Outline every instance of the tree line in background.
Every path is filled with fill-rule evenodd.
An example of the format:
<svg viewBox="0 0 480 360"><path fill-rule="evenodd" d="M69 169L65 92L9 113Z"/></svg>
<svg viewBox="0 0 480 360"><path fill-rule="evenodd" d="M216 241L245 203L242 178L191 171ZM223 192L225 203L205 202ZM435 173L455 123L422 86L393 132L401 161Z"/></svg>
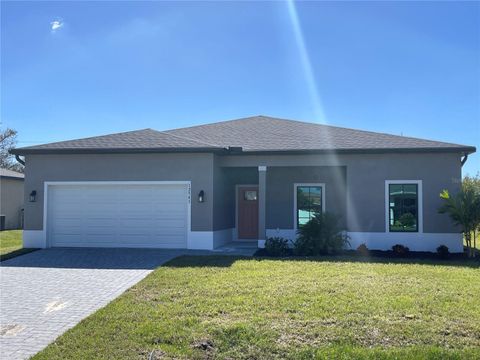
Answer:
<svg viewBox="0 0 480 360"><path fill-rule="evenodd" d="M7 128L0 130L0 168L7 169L19 172L24 172L24 166L18 162L15 158L15 156L10 154L9 151L16 147L17 141L17 131L13 129Z"/></svg>
<svg viewBox="0 0 480 360"><path fill-rule="evenodd" d="M477 243L477 238L480 233L480 173L473 177L467 175L462 181L461 190L455 194L450 194L447 190L443 190L440 196L443 200L443 203L439 210L440 213L445 213L449 214L454 223L461 227L467 248L469 257L474 257L478 254Z"/></svg>

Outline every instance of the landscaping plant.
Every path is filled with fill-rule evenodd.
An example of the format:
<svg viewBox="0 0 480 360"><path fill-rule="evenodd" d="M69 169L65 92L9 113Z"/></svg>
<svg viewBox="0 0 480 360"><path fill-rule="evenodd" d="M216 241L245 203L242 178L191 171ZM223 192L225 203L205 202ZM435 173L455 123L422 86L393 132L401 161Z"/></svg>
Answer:
<svg viewBox="0 0 480 360"><path fill-rule="evenodd" d="M408 255L410 251L409 248L405 246L400 244L395 244L397 245L392 246L392 250L395 255L399 257L404 257Z"/></svg>
<svg viewBox="0 0 480 360"><path fill-rule="evenodd" d="M289 240L285 239L281 237L271 237L266 239L265 245L265 249L268 255L271 256L284 256L288 255L289 249Z"/></svg>
<svg viewBox="0 0 480 360"><path fill-rule="evenodd" d="M448 213L455 224L461 227L468 250L468 257L474 257L476 252L476 235L480 225L480 178L478 174L476 177L467 177L463 179L461 188L459 192L455 194L450 194L448 190L443 190L439 196L444 200L443 204L439 209L439 213ZM472 240L472 234L473 236L473 243Z"/></svg>
<svg viewBox="0 0 480 360"><path fill-rule="evenodd" d="M450 253L448 247L445 245L441 245L436 249L437 251L437 253L441 259L447 259L450 257Z"/></svg>
<svg viewBox="0 0 480 360"><path fill-rule="evenodd" d="M365 243L364 243L360 245L356 249L358 253L363 256L368 256L369 254L369 250Z"/></svg>
<svg viewBox="0 0 480 360"><path fill-rule="evenodd" d="M294 244L294 250L297 255L306 256L311 256L336 253L349 244L347 235L345 235L343 230L340 226L339 219L336 215L326 212L324 213L318 213L308 222L300 227L297 232L298 237Z"/></svg>

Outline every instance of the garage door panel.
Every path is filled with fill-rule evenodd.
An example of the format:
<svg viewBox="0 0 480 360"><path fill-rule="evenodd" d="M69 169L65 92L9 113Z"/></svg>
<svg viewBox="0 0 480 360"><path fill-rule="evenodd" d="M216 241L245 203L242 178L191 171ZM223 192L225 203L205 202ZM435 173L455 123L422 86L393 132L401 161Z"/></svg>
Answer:
<svg viewBox="0 0 480 360"><path fill-rule="evenodd" d="M121 195L121 202L126 204L137 203L150 203L151 201L152 196L156 196L150 192L122 192Z"/></svg>
<svg viewBox="0 0 480 360"><path fill-rule="evenodd" d="M100 216L96 218L89 215L89 216L85 218L83 222L85 226L89 227L92 226L110 227L114 227L118 225L118 220L114 218L109 218Z"/></svg>
<svg viewBox="0 0 480 360"><path fill-rule="evenodd" d="M99 203L87 202L84 206L84 207L88 207L88 215L91 216L98 216L103 215L107 217L111 216L117 212L118 210L119 205L116 203Z"/></svg>
<svg viewBox="0 0 480 360"><path fill-rule="evenodd" d="M120 218L117 223L118 227L123 230L130 228L147 229L151 229L155 224L155 223L154 219L131 218L130 218Z"/></svg>
<svg viewBox="0 0 480 360"><path fill-rule="evenodd" d="M137 235L146 236L151 236L152 232L150 228L148 228L137 226L132 226L130 227L125 227L119 230L121 230L118 235L120 236L124 235L133 236Z"/></svg>
<svg viewBox="0 0 480 360"><path fill-rule="evenodd" d="M58 229L62 227L80 227L82 226L82 222L80 218L79 217L75 217L67 218L69 217L65 218L56 218L55 221L55 229Z"/></svg>
<svg viewBox="0 0 480 360"><path fill-rule="evenodd" d="M145 245L151 243L150 240L151 239L149 236L135 235L133 236L124 234L119 236L120 243L125 244L131 244L140 243ZM181 236L175 235L164 235L160 236L155 236L156 243L160 245L164 245L168 244L175 245L183 239Z"/></svg>
<svg viewBox="0 0 480 360"><path fill-rule="evenodd" d="M152 210L155 212L161 213L176 212L184 212L185 210L185 204L182 204L171 202L168 203L164 202L162 203L158 203L152 204Z"/></svg>
<svg viewBox="0 0 480 360"><path fill-rule="evenodd" d="M94 246L98 243L109 243L113 244L117 242L117 238L115 235L109 234L87 234L84 238L84 242L89 245Z"/></svg>
<svg viewBox="0 0 480 360"><path fill-rule="evenodd" d="M55 231L52 235L58 236L67 235L80 235L83 233L82 226L75 226L65 227L59 226L57 227L56 227Z"/></svg>
<svg viewBox="0 0 480 360"><path fill-rule="evenodd" d="M154 218L160 218L158 217L165 218L178 218L179 215L185 213L186 209L178 208L172 208L168 207L170 208L155 210L157 209L152 209L152 213Z"/></svg>
<svg viewBox="0 0 480 360"><path fill-rule="evenodd" d="M54 235L52 240L56 243L65 243L67 244L73 242L81 242L82 238L82 234L78 234L71 233L67 234L56 234Z"/></svg>
<svg viewBox="0 0 480 360"><path fill-rule="evenodd" d="M80 216L82 214L83 210L80 208L78 203L76 204L62 204L57 207L53 210L52 215L56 217Z"/></svg>
<svg viewBox="0 0 480 360"><path fill-rule="evenodd" d="M188 185L173 185L157 184L153 185L129 184L109 185L90 184L86 185L50 186L47 229L50 245L55 246L85 246L112 247L116 246L186 248L186 243L188 220Z"/></svg>
<svg viewBox="0 0 480 360"><path fill-rule="evenodd" d="M137 209L125 211L126 212L119 211L117 215L118 219L144 219L147 215L149 219L153 219L153 215L151 209L149 208L144 207L141 209Z"/></svg>
<svg viewBox="0 0 480 360"><path fill-rule="evenodd" d="M116 229L111 227L93 226L87 226L84 231L85 235L110 235L114 236L116 234L115 230Z"/></svg>
<svg viewBox="0 0 480 360"><path fill-rule="evenodd" d="M177 228L181 229L185 228L185 223L183 220L171 219L158 219L154 221L154 226L156 229L160 229Z"/></svg>

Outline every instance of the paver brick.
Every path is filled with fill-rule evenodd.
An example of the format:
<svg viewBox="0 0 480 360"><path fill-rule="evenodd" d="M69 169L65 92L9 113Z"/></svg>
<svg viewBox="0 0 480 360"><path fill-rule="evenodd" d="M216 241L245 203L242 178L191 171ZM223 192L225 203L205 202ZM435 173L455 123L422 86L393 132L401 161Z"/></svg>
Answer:
<svg viewBox="0 0 480 360"><path fill-rule="evenodd" d="M183 251L174 250L110 249L48 249L34 252L3 262L0 268L0 324L2 328L14 326L15 331L0 336L0 359L25 359L41 350L63 333L84 318L105 305L147 275L154 269L169 260L183 253Z"/></svg>

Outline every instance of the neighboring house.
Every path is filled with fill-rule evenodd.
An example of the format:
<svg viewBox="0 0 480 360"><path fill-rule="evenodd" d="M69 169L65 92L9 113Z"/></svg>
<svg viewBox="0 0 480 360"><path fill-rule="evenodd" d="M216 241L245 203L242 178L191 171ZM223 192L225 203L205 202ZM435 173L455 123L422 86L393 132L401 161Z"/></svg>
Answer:
<svg viewBox="0 0 480 360"><path fill-rule="evenodd" d="M23 217L22 211L24 204L24 174L15 171L4 169L0 169L0 217L4 217L4 219L0 221L3 222L1 229L21 229Z"/></svg>
<svg viewBox="0 0 480 360"><path fill-rule="evenodd" d="M411 250L433 251L441 244L447 245L452 252L462 252L462 237L447 215L438 214L440 192L446 188L453 194L460 189L462 160L475 151L474 147L261 116L166 131L142 130L16 149L12 153L25 156L26 195L36 192L35 202L26 202L24 241L26 247L78 246L212 249L232 240L247 239L257 242L261 248L267 236L278 236L294 239L298 227L309 220L316 211L327 211L339 215L354 248L364 242L370 249L390 249L393 244L406 244Z"/></svg>

